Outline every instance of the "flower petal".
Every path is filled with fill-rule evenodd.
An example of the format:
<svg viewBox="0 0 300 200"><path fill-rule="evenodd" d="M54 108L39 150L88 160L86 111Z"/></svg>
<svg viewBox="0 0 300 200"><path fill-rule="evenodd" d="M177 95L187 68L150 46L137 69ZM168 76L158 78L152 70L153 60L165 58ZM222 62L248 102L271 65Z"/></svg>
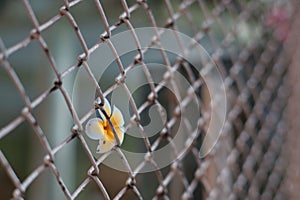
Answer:
<svg viewBox="0 0 300 200"><path fill-rule="evenodd" d="M111 107L109 102L105 97L104 99L104 105L103 107L108 116L111 116ZM104 114L100 111L100 115L103 120L107 119L106 118ZM97 101L98 104L102 103L101 102L101 100L98 96Z"/></svg>
<svg viewBox="0 0 300 200"><path fill-rule="evenodd" d="M99 140L99 144L97 148L97 153L104 153L111 150L115 145L115 142L107 140L104 136L103 138Z"/></svg>
<svg viewBox="0 0 300 200"><path fill-rule="evenodd" d="M103 128L101 125L101 119L97 118L93 118L89 120L86 125L85 129L86 133L90 138L95 140L102 139L104 137Z"/></svg>
<svg viewBox="0 0 300 200"><path fill-rule="evenodd" d="M116 128L116 131L118 135L120 141L120 145L123 143L124 137L125 128L123 126L121 127Z"/></svg>
<svg viewBox="0 0 300 200"><path fill-rule="evenodd" d="M115 105L113 108L113 113L111 119L114 126L115 127L120 127L124 125L124 120L121 112Z"/></svg>

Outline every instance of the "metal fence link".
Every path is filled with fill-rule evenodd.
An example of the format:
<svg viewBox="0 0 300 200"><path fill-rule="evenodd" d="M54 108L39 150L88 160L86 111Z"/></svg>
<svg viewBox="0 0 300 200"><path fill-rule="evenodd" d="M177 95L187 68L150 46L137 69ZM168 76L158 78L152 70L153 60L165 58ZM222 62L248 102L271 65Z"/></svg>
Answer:
<svg viewBox="0 0 300 200"><path fill-rule="evenodd" d="M296 198L298 181L294 176L297 170L297 137L299 113L297 98L299 86L297 62L299 58L298 39L295 35L300 25L297 15L300 7L293 1L216 0L212 1L198 0L148 0L92 1L80 0L51 2L47 9L38 1L23 0L18 2L3 1L0 17L0 83L1 87L0 162L0 199L54 199L58 196L67 199L246 199L281 199ZM221 73L225 85L227 102L226 119L218 141L208 155L201 157L203 143L212 115L211 97L204 79L186 59L196 49L195 44L187 45L178 32L184 33L203 46ZM104 99L118 90L122 91L130 106L130 118L124 128L126 137L124 146L117 137L116 147L103 154L97 154L87 138L84 127L89 118L94 115L96 109L102 110ZM92 86L101 103L94 102L79 106L74 103L72 91L69 87L80 70L86 84ZM125 59L121 53L119 44L114 43L113 37L123 31L129 31L136 51ZM139 66L143 70L141 77L145 77L147 89L142 91L142 98L133 93L128 82L130 72L134 71ZM157 119L163 121L163 127L153 138L148 132L145 113L151 105L158 109ZM106 68L109 73L99 80L91 57L103 47L107 47L107 51L100 55L96 64L100 66L109 53L115 62ZM164 49L163 38L164 31L161 27L175 31L175 43L182 54L174 56ZM169 143L169 157L177 157L168 165L161 168L155 152ZM178 108L188 110L194 100L201 103L195 128L190 120ZM122 149L143 148L146 154L137 166L133 166L129 157ZM136 28L152 26L151 41L145 46ZM108 169L104 163L114 156L118 157L125 172ZM181 138L181 149L174 140L181 119L188 133ZM191 85L188 91L183 91L183 84L175 81L176 72L182 74ZM136 129L142 142L142 148L126 134ZM150 67L149 60L165 66L165 73ZM70 132L64 133L58 124L52 123L55 117L68 127ZM199 65L205 70L212 62L201 56ZM55 142L54 125L64 138ZM65 176L66 171L75 169L73 180ZM58 113L51 112L53 104L61 106ZM21 26L17 28L9 25L9 18ZM71 155L61 158L62 152L71 149ZM172 96L163 89L168 84L173 92ZM152 172L143 173L143 169L149 165ZM68 119L63 119L58 116L66 111ZM286 51L291 46L294 50ZM173 96L179 97L175 102ZM196 91L196 96L190 91Z"/></svg>

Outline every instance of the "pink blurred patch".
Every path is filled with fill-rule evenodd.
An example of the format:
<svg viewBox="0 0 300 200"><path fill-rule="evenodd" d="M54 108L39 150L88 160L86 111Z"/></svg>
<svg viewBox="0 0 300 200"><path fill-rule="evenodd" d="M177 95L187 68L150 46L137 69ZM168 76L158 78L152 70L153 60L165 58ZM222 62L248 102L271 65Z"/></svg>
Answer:
<svg viewBox="0 0 300 200"><path fill-rule="evenodd" d="M266 24L275 30L277 36L280 41L284 41L287 39L289 32L289 14L286 7L282 5L278 5L280 6L275 6L269 14L267 14L266 20Z"/></svg>

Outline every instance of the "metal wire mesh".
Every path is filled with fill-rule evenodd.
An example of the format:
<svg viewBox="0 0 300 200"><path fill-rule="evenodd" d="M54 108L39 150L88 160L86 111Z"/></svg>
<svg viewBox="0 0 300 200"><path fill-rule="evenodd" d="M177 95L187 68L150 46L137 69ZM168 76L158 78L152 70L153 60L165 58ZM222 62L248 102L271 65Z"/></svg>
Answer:
<svg viewBox="0 0 300 200"><path fill-rule="evenodd" d="M290 21L293 11L291 4L274 1L206 1L200 0L166 1L86 1L80 0L55 2L53 7L45 13L38 10L38 2L23 0L22 5L18 2L19 9L23 11L21 18L25 20L22 32L17 40L10 40L10 28L2 32L3 38L0 43L1 78L5 84L10 84L10 90L17 91L19 97L5 101L5 90L1 91L1 97L3 113L0 133L1 189L1 198L23 199L29 197L41 199L47 194L51 199L52 195L39 189L39 184L47 184L45 176L55 178L54 183L58 189L60 198L73 199L77 198L130 199L161 199L201 199L283 199L289 197L285 184L287 161L287 152L285 147L287 131L286 107L289 95L288 61L282 44L289 37ZM143 117L142 112L150 105L161 105L171 100L161 94L164 82L172 82L172 77L165 75L157 85L148 83L149 89L145 101L141 102L132 95L126 84L126 74L137 65L143 66L148 81L153 78L145 63L149 49L141 49L134 29L142 26L163 27L185 33L205 47L218 67L222 74L226 88L227 100L227 116L221 136L212 151L204 158L199 157L200 149L210 118L209 101L203 80L186 61L178 57L172 64L169 54L162 50L158 59L170 68L168 72L179 71L187 76L192 86L198 93L198 98L203 104L198 121L198 129L189 131L190 136L184 141L193 140L192 144L180 152L174 147L171 152L177 155L181 153L181 157L168 166L160 169L151 153L165 143L171 143L174 136L172 132L180 115L176 109L180 104L188 104L193 97L187 94L169 110L170 115L155 140L151 139L144 131ZM94 112L93 103L84 107L83 114L78 114L71 97L67 83L68 78L76 75L78 69L84 69L86 81L96 87L96 96L102 98L110 94L117 88L122 88L128 96L132 110L131 121L127 126L127 130L134 126L139 129L148 154L137 168L132 168L120 147L115 147L113 151L121 158L127 173L121 173L103 168L103 161L111 156L111 152L94 157L94 149L90 148L85 137L84 126L87 120ZM88 63L91 55L104 44L107 44L115 56L116 66L109 66L118 70L111 78L113 84L103 85L98 83ZM54 126L40 107L48 108L50 99L55 95L63 99L64 104L59 103L68 110L67 118L72 119L74 123L61 139L56 142L50 139L55 129L42 127L46 124ZM111 40L114 35L128 29L135 40L138 52L130 58L129 64L125 64ZM70 153L78 155L73 163L63 163L69 169L78 167L76 174L67 175L76 177L71 184L58 165L58 154L76 143L76 151ZM34 159L33 167L25 168L26 159L30 160L31 155L22 155L23 149L17 151L19 142L27 137L27 149L33 140L34 151L43 154ZM37 92L32 92L25 78L29 74L33 74L37 77L35 85L41 84ZM68 63L60 62L58 55L73 51ZM146 163L152 163L153 173L139 173ZM154 34L149 47L159 45L160 32ZM16 14L14 5L6 5L6 12ZM35 49L24 57L21 52L27 51L30 46ZM14 110L13 117L5 115L7 109ZM25 131L18 130L23 126L27 127ZM42 56L43 61L33 61ZM63 43L57 47L52 43ZM60 115L63 111L59 111L53 115ZM189 55L190 49L183 49ZM98 24L91 27L89 23ZM66 130L58 130L61 134ZM176 89L180 86L173 84Z"/></svg>

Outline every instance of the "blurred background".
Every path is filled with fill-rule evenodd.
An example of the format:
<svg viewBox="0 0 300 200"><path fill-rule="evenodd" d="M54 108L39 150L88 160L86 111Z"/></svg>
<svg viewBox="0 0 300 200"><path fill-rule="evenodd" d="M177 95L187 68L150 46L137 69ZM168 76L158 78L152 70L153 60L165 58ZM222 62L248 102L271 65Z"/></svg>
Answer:
<svg viewBox="0 0 300 200"><path fill-rule="evenodd" d="M233 0L164 0L159 1L109 0L100 0L112 35L128 30L128 26L119 18L129 10L131 15L128 20L134 28L152 26L171 28L179 31L197 40L208 52L221 71L226 88L227 100L227 118L222 134L213 152L205 158L198 158L204 135L199 134L188 151L177 163L158 170L162 177L163 183L157 178L157 171L137 175L135 184L144 199L156 198L187 199L297 199L300 187L299 156L300 144L298 135L300 118L299 102L300 98L299 65L299 32L300 28L299 3L295 0L243 0L239 1ZM43 169L47 152L38 136L42 131L52 151L69 138L68 142L55 153L55 166L68 191L77 199L105 199L103 193L93 180L74 196L74 191L87 180L87 170L92 166L79 136L72 137L72 127L76 123L60 90L52 90L58 74L63 76L62 86L71 99L75 78L81 64L78 60L78 56L83 54L84 47L75 33L79 30L89 51L101 42L100 35L106 31L104 22L94 1L81 0L69 1L54 0L50 1L29 0L17 1L0 0L0 162L0 199L8 199L20 196L26 199L63 199L67 197L57 179L57 175L47 165ZM97 176L102 183L110 198L114 198L118 193L124 189L123 199L133 199L138 198L130 187L125 185L129 175L99 164L100 172ZM209 104L210 98L204 83L196 91L202 104L199 119L204 120L200 133L208 127L210 113ZM168 54L171 64L180 66L177 70L185 76L192 84L201 79L193 67ZM167 111L167 123L174 115L174 109L178 104L167 90L163 90L159 93L158 100ZM115 62L106 71L99 84L103 92L109 91L115 83L115 79L119 73ZM149 86L145 86L132 95L138 107L145 103L150 90ZM144 58L147 63L164 63L161 52L151 51ZM92 105L74 105L81 120L90 110ZM129 69L130 65L134 60L136 53L120 57L125 69ZM136 139L128 137L124 142L125 148L138 148ZM66 12L70 14L78 26L78 29L60 11L68 3L69 7ZM37 19L40 34L35 38L33 32L35 28L29 6ZM55 71L46 50L42 46L40 36L43 39L55 63ZM141 124L145 125L149 121L147 111L141 113ZM31 121L27 114L28 101L30 106L37 105L28 113L35 119ZM152 70L151 76L160 76L163 72ZM159 134L149 140L153 142L163 136ZM24 193L19 196L18 192L21 187L25 187ZM98 61L93 61L91 65L101 64L101 56ZM168 190L160 192L161 184ZM84 136L88 144L94 143ZM38 124L38 131L34 124Z"/></svg>

